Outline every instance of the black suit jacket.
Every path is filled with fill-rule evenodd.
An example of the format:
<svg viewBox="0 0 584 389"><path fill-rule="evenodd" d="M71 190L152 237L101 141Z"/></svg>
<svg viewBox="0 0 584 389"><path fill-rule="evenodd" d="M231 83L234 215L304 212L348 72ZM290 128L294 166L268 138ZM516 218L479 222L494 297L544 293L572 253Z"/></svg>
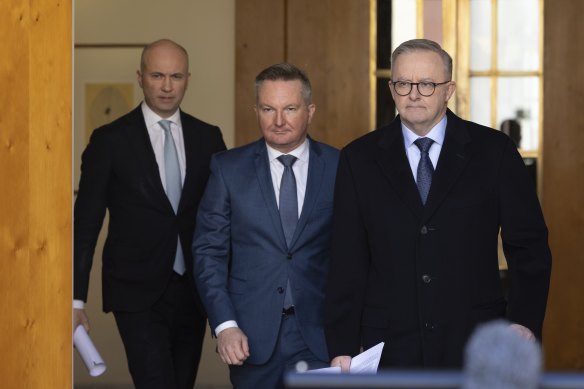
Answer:
<svg viewBox="0 0 584 389"><path fill-rule="evenodd" d="M155 156L140 107L109 124L95 130L82 157L81 176L74 212L74 298L86 301L90 271L96 243L107 208L109 212L109 229L103 253L102 279L103 311L140 311L152 305L164 290L171 276L176 249L177 235L180 235L188 277L192 281L192 260L191 247L198 205L208 179L211 154L226 149L219 128L203 122L181 111L186 164L186 172L179 208L175 214L163 188Z"/></svg>
<svg viewBox="0 0 584 389"><path fill-rule="evenodd" d="M552 257L547 242L547 230L532 181L513 142L502 133L461 119L448 110L445 138L436 168L426 206L422 205L406 154L399 116L388 126L361 137L342 150L336 182L331 261L325 308L327 343L331 357L357 354L361 344L366 349L381 341L386 341L381 365L438 367L461 366L464 344L477 324L501 316L528 327L540 338L547 298ZM510 288L507 301L502 292L498 264L498 236L500 229L509 269Z"/></svg>

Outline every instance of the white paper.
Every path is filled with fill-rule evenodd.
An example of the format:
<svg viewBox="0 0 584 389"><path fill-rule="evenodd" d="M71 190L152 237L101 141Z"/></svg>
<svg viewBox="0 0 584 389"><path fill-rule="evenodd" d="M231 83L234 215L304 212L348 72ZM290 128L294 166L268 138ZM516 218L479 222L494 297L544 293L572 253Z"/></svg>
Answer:
<svg viewBox="0 0 584 389"><path fill-rule="evenodd" d="M350 373L361 373L376 374L381 357L381 356L384 345L383 341L351 359Z"/></svg>
<svg viewBox="0 0 584 389"><path fill-rule="evenodd" d="M374 374L377 372L382 352L384 346L384 342L382 342L371 348L352 358L349 370L349 374ZM341 373L341 368L337 366L336 367L332 367L310 370L305 373L334 374Z"/></svg>
<svg viewBox="0 0 584 389"><path fill-rule="evenodd" d="M106 370L106 366L103 360L85 329L83 325L80 325L74 330L73 341L75 347L79 353L91 376L95 377L100 375Z"/></svg>

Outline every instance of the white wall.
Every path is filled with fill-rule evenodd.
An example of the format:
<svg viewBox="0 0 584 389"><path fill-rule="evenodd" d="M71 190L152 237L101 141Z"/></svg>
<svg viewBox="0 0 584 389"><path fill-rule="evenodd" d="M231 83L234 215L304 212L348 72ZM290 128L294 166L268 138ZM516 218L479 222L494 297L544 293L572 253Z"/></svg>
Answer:
<svg viewBox="0 0 584 389"><path fill-rule="evenodd" d="M184 46L189 53L191 78L188 90L182 105L183 110L203 120L220 126L227 146L232 147L234 142L235 48L235 0L139 0L74 0L74 40L78 48L74 49L74 172L74 185L77 186L81 153L86 145L85 113L85 83L117 82L134 83L134 107L141 99L141 91L136 84L136 71L139 65L140 48L82 48L78 45L99 44L144 44L162 38L172 39ZM92 327L91 334L108 366L108 370L100 377L90 378L76 352L74 359L74 377L75 387L132 387L126 364L124 351L111 314L104 314L101 310L101 249L103 242L103 235L98 244L90 284L89 300L87 307ZM220 361L215 351L215 342L207 336L196 387L228 387L228 370Z"/></svg>

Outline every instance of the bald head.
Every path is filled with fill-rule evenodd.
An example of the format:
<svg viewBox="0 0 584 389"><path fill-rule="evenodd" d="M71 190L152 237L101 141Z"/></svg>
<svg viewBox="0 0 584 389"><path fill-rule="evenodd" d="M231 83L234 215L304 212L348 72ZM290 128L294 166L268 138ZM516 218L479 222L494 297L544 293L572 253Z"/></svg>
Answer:
<svg viewBox="0 0 584 389"><path fill-rule="evenodd" d="M145 46L142 52L141 57L141 61L140 68L143 73L145 68L150 57L153 52L160 52L164 53L179 52L179 56L180 55L184 56L185 63L188 71L188 54L185 48L177 43L171 40L167 39L160 39L149 44Z"/></svg>

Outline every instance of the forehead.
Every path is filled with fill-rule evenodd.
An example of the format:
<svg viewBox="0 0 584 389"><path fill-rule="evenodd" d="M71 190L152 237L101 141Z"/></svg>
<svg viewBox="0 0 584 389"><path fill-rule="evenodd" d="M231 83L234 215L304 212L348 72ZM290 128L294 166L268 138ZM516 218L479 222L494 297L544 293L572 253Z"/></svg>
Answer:
<svg viewBox="0 0 584 389"><path fill-rule="evenodd" d="M297 102L298 100L302 100L301 89L302 91L302 85L300 80L292 80L288 81L282 80L264 80L261 85L258 92L258 98L260 103L272 104L278 102L288 103Z"/></svg>
<svg viewBox="0 0 584 389"><path fill-rule="evenodd" d="M392 79L406 79L414 81L420 79L435 79L442 78L446 71L445 66L440 55L432 51L422 50L417 50L399 55L394 62L392 70Z"/></svg>

